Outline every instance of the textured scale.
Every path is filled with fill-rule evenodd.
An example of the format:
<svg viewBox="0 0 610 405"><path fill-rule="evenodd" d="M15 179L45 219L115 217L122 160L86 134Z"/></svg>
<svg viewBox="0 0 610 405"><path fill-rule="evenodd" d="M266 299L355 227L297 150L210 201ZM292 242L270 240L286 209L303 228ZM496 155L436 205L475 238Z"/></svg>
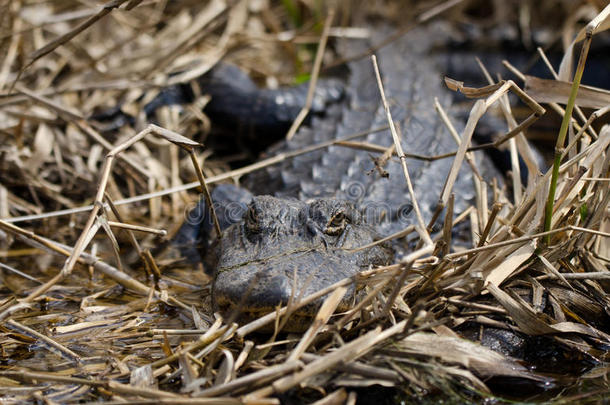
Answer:
<svg viewBox="0 0 610 405"><path fill-rule="evenodd" d="M390 178L383 178L374 169L371 153L339 146L333 147L296 157L287 163L268 169L267 177L284 181L284 186L275 191L260 187L261 192L284 196L289 195L302 200L333 197L351 201L362 209L387 210L386 220L374 224L379 232L384 235L396 232L415 222L412 206L399 160L395 156L384 167ZM402 146L405 152L431 156L455 150L457 145L438 118L433 105L435 96L445 106L450 105L450 93L442 86L442 74L433 57L428 56L431 41L428 30L415 30L377 53L386 94L394 120L402 136ZM359 132L388 125L370 59L365 58L349 64L350 74L345 87L347 102L342 105L338 114L336 105L329 107L327 118L313 118L310 125L299 130L292 140L284 143L276 152L297 150L310 145L340 138ZM408 158L407 163L419 205L426 221L431 218L453 159L445 159L432 162ZM474 196L471 171L463 167L454 188L459 191L456 203L456 211L463 210ZM365 142L387 147L394 144L389 129L359 139ZM248 184L256 191L263 181L255 174ZM371 30L377 34L370 42L375 43L389 34L383 30ZM358 46L350 42L350 54L358 53ZM397 218L396 213L407 213L411 214ZM360 43L361 49L366 49L368 44Z"/></svg>
<svg viewBox="0 0 610 405"><path fill-rule="evenodd" d="M413 203L408 193L400 161L394 157L383 167L389 176L381 176L376 170L370 152L337 146L301 155L248 177L244 183L256 194L272 194L253 197L241 220L226 229L221 240L213 296L218 309L225 314L237 309L243 320L250 320L274 309L277 305L312 294L372 266L388 263L408 249L402 241L395 241L393 251L386 243L355 252L351 249L368 245L379 238L401 230L415 223ZM433 57L426 54L431 49L429 31L417 30L377 52L386 93L394 119L401 134L402 147L405 152L431 156L455 150L457 145L438 118L433 106L435 96L442 104L449 105L449 92L442 88L442 77ZM350 63L343 103L329 104L323 117L314 116L308 126L303 126L292 139L273 148L268 155L292 151L388 125L369 58ZM408 167L420 208L426 222L430 221L453 159L429 161L408 159ZM472 174L466 167L460 171L456 185L456 212L463 210L473 196ZM304 330L321 300L296 312L284 330ZM361 141L389 148L394 143L389 130L367 134ZM345 311L357 296L354 283L337 309ZM358 53L369 46L363 42L357 45L349 43L350 53ZM374 44L390 33L383 30L375 30Z"/></svg>

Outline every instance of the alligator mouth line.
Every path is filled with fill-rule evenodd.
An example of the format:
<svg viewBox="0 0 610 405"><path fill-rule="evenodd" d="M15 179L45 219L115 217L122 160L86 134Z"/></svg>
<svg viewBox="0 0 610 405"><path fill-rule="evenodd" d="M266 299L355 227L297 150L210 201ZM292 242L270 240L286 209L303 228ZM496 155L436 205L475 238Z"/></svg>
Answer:
<svg viewBox="0 0 610 405"><path fill-rule="evenodd" d="M279 260L290 258L298 258L306 255L315 253L322 254L328 254L333 251L339 250L352 253L356 253L362 249L369 246L360 247L355 249L341 248L315 248L297 249L280 253L275 255L266 256L261 258L257 258L249 261L245 261L231 266L217 267L217 274L233 270L254 264L266 262L266 261Z"/></svg>

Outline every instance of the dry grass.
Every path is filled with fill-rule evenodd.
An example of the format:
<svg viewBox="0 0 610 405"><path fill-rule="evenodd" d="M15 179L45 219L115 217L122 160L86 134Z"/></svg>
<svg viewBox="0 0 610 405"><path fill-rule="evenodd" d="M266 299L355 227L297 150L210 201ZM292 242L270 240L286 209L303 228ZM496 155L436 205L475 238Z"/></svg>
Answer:
<svg viewBox="0 0 610 405"><path fill-rule="evenodd" d="M160 126L123 127L120 133L102 134L87 118L94 110L111 108L121 99L126 111L137 111L162 86L196 77L226 57L262 77L274 77L286 82L313 69L315 52L304 44L316 44L321 36L358 35L358 30L320 29L327 11L313 7L240 2L230 5L218 0L202 5L197 1L166 2L110 1L103 8L85 7L82 2L5 1L0 22L3 60L0 64L0 253L2 274L0 344L1 353L0 388L7 402L32 401L63 402L102 400L126 403L279 403L278 395L323 403L355 402L358 388L379 385L417 396L440 389L447 395L488 395L490 377L512 377L544 384L551 379L534 373L514 360L458 337L459 327L467 323L545 337L574 358L603 362L610 335L607 292L610 287L610 186L610 127L594 125L607 110L607 92L581 92L575 106L599 108L588 116L577 108L566 147L557 151L561 156L550 230L544 231L545 207L552 172L539 175L522 132L544 113L540 99L562 116L570 87L558 82L551 86L530 79L525 92L512 81L499 81L479 90L451 81L447 84L477 100L462 134L457 134L439 104L439 115L458 142L452 171L440 200L452 213L452 184L463 159L472 165L470 137L478 120L492 104L500 106L510 129L500 141L525 158L531 176L526 188L515 175L510 199L499 189L488 202L487 183L475 175L478 197L474 205L453 220L447 215L444 230L432 240L421 219L416 229L423 246L393 265L365 271L355 277L366 296L347 313L333 314L352 279L348 279L243 326L229 323L210 310L208 277L201 271L154 259L148 248L157 244L164 229L174 230L187 206L197 199L194 187L238 178L244 174L329 144L313 145L305 150L275 157L232 171L189 138L208 133L209 123L200 110L207 100L203 94L182 115L167 107L159 113ZM262 326L278 325L297 308L327 295L310 329L301 336L256 333ZM418 22L434 18L461 19L465 14L463 1L416 4L408 17ZM473 234L472 249L452 250L450 226L469 220ZM530 117L518 123L513 117L507 94L516 93L530 109ZM588 22L598 15L590 1L567 7L566 16L580 12ZM375 11L364 8L359 12L396 17L403 6L389 1ZM384 154L377 146L353 142L361 133L336 142ZM338 6L335 21L350 22L349 1ZM510 12L499 10L493 18L511 20ZM296 71L286 68L286 58L298 61ZM284 32L288 19L300 28ZM539 8L550 13L553 1L547 1ZM564 31L569 33L576 21L567 20ZM522 14L522 29L530 27ZM193 163L204 162L202 172ZM601 13L601 28L608 24Z"/></svg>

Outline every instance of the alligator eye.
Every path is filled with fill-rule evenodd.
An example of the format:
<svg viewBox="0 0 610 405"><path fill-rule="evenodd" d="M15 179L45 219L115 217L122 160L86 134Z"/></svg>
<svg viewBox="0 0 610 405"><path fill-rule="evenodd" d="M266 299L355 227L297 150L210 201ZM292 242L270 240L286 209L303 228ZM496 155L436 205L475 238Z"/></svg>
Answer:
<svg viewBox="0 0 610 405"><path fill-rule="evenodd" d="M245 217L245 225L248 231L253 232L257 232L259 229L259 225L256 210L252 207L250 207L247 211Z"/></svg>
<svg viewBox="0 0 610 405"><path fill-rule="evenodd" d="M335 236L340 234L344 230L346 225L350 222L348 217L342 212L339 212L332 217L326 226L324 232L329 235L333 235Z"/></svg>

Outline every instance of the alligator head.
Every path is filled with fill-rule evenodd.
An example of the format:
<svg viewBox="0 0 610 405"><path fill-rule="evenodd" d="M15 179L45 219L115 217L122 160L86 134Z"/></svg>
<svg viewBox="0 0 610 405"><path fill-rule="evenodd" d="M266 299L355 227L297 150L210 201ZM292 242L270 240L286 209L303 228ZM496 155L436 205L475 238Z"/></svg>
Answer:
<svg viewBox="0 0 610 405"><path fill-rule="evenodd" d="M224 233L221 242L215 283L213 289L213 297L218 309L227 315L233 310L238 310L242 321L250 320L272 311L279 305L285 305L290 299L297 300L307 296L370 267L386 264L393 258L393 252L387 244L380 244L357 251L351 250L374 242L378 235L371 226L367 225L358 210L349 202L336 199L319 199L308 202L291 199L281 199L269 196L259 196L253 198L241 221L228 228ZM322 301L304 307L292 315L284 331L300 331L306 328ZM346 310L356 297L355 285L353 283L340 305L338 310Z"/></svg>

